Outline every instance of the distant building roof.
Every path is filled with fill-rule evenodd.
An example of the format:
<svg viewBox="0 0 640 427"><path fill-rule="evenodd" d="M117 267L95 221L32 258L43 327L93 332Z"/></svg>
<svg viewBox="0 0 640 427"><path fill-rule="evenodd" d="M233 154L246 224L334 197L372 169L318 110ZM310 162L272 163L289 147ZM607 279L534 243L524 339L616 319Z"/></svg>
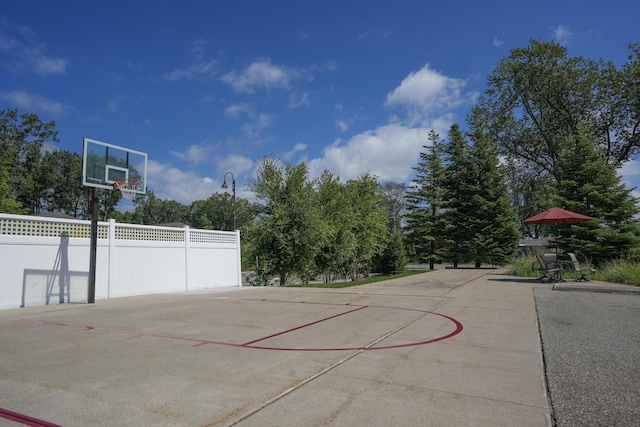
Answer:
<svg viewBox="0 0 640 427"><path fill-rule="evenodd" d="M519 242L519 246L522 247L545 247L549 245L549 238L543 238L539 239L521 239Z"/></svg>
<svg viewBox="0 0 640 427"><path fill-rule="evenodd" d="M48 213L43 213L37 214L34 216L46 217L50 218L71 219L78 219L70 215L60 212L46 212Z"/></svg>
<svg viewBox="0 0 640 427"><path fill-rule="evenodd" d="M181 222L170 222L168 223L157 224L160 226L169 227L183 228L188 225Z"/></svg>

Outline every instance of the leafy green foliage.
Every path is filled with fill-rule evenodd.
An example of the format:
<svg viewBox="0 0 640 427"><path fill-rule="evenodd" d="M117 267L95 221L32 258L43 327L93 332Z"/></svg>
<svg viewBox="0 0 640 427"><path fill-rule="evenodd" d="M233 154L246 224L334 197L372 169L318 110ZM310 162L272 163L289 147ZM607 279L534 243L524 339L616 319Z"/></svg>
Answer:
<svg viewBox="0 0 640 427"><path fill-rule="evenodd" d="M26 209L22 208L22 205L9 195L10 190L9 179L10 175L6 167L0 165L0 212L4 213L15 214L26 214Z"/></svg>
<svg viewBox="0 0 640 427"><path fill-rule="evenodd" d="M348 181L345 188L353 218L351 229L355 237L357 244L354 257L349 262L347 266L353 281L361 274L365 276L369 274L372 260L384 247L384 243L389 235L388 218L382 200L383 199L377 179L372 175L366 173L361 175L358 179Z"/></svg>
<svg viewBox="0 0 640 427"><path fill-rule="evenodd" d="M298 285L291 285L295 287L329 288L341 288L357 286L373 283L410 276L418 274L424 274L425 270L406 270L401 273L388 275L383 274L379 275L374 275L353 281L343 282L321 283L310 283Z"/></svg>
<svg viewBox="0 0 640 427"><path fill-rule="evenodd" d="M309 179L306 164L292 165L282 163L274 157L266 157L259 164L255 179L251 181L250 186L258 199L264 203L263 215L259 216L250 232L253 247L261 265L260 274L264 276L279 276L281 285L285 285L292 275L304 277L309 275L321 237L320 218L320 211L316 202L317 196Z"/></svg>
<svg viewBox="0 0 640 427"><path fill-rule="evenodd" d="M640 263L628 260L623 258L623 259L610 260L600 265L595 273L591 277L592 280L596 280L614 283L626 284L640 286Z"/></svg>
<svg viewBox="0 0 640 427"><path fill-rule="evenodd" d="M382 252L375 259L375 270L380 272L385 275L388 275L403 271L407 263L403 236L397 233L390 236Z"/></svg>
<svg viewBox="0 0 640 427"><path fill-rule="evenodd" d="M321 210L322 235L315 258L315 264L325 283L333 282L337 277L346 277L349 273L348 267L356 255L358 242L352 226L354 218L353 212L350 208L350 201L339 178L325 171L317 181L316 190L318 194L318 204Z"/></svg>
<svg viewBox="0 0 640 427"><path fill-rule="evenodd" d="M43 123L36 114L25 114L19 115L17 110L0 110L0 163L0 170L4 170L3 174L9 173L8 186L8 190L5 197L16 202L30 213L39 213L41 209L42 180L41 176L43 171L40 164L42 156L42 149L45 142L58 142L55 122ZM13 202L8 203L13 206Z"/></svg>
<svg viewBox="0 0 640 427"><path fill-rule="evenodd" d="M175 201L166 199L158 199L153 191L148 191L145 196L138 196L135 201L136 207L131 216L131 223L150 225L154 225L179 222L187 224L189 217L189 208ZM116 192L112 191L110 194L120 195Z"/></svg>
<svg viewBox="0 0 640 427"><path fill-rule="evenodd" d="M290 165L272 157L265 157L259 164L255 179L249 185L263 205L263 210L256 220L249 233L249 239L254 255L259 258L261 277L278 276L282 285L287 285L293 276L306 281L320 273L327 283L339 276L349 276L353 279L369 273L372 260L382 249L388 235L388 222L377 180L372 175L365 174L344 184L327 171L317 180L309 180L306 164Z"/></svg>
<svg viewBox="0 0 640 427"><path fill-rule="evenodd" d="M612 63L567 56L567 49L555 43L532 41L529 46L512 50L510 55L499 62L488 80L488 88L480 104L490 135L499 145L508 165L514 203L518 205L521 220L555 205L594 217L595 221L565 227L525 226L522 231L533 236L560 234L562 246L571 251L580 252L597 263L624 256L638 244L637 201L621 183L616 171L618 167L638 153L640 148L640 44L630 45L629 62L618 69Z"/></svg>
<svg viewBox="0 0 640 427"><path fill-rule="evenodd" d="M83 213L86 208L87 196L87 190L80 185L82 171L81 166L82 160L79 154L61 150L52 150L44 153L41 162L42 173L40 179L39 187L42 188L41 199L42 210L49 212L62 212L74 217L78 217Z"/></svg>

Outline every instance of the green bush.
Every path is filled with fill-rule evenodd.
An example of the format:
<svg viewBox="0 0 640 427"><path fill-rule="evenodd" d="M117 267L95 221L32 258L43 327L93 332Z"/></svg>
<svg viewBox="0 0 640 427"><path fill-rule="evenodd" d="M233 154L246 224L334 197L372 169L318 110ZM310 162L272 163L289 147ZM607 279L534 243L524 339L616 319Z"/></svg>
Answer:
<svg viewBox="0 0 640 427"><path fill-rule="evenodd" d="M405 253L405 249L403 239L400 234L392 235L387 243L383 251L374 261L375 264L374 271L380 272L385 275L388 275L394 272L403 271L407 263L407 259Z"/></svg>
<svg viewBox="0 0 640 427"><path fill-rule="evenodd" d="M537 277L540 275L538 271L533 270L532 266L537 262L536 257L532 256L522 256L514 259L511 264L514 270L514 275L522 277Z"/></svg>
<svg viewBox="0 0 640 427"><path fill-rule="evenodd" d="M587 277L591 278L589 279L613 283L627 284L640 286L640 262L634 261L627 259L606 262L598 268L596 272ZM515 258L511 263L514 270L514 275L521 277L539 277L539 272L532 269L532 265L537 263L536 257L531 256ZM581 263L581 268L585 271L589 271L590 266L586 263ZM572 278L570 270L565 277Z"/></svg>
<svg viewBox="0 0 640 427"><path fill-rule="evenodd" d="M597 272L590 277L595 280L617 283L635 285L640 285L640 263L627 260L613 260L602 265Z"/></svg>

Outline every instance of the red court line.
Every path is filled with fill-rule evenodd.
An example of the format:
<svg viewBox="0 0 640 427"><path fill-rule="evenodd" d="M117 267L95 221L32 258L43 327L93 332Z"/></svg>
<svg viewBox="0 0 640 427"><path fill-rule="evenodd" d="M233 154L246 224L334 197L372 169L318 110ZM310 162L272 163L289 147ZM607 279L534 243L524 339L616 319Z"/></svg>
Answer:
<svg viewBox="0 0 640 427"><path fill-rule="evenodd" d="M242 344L242 346L249 346L254 343L261 341L281 335L291 332L316 324L335 318L361 310L367 308L367 306L361 306L359 308L325 318L303 325L293 328L261 338Z"/></svg>
<svg viewBox="0 0 640 427"><path fill-rule="evenodd" d="M0 418L6 419L25 425L33 427L62 427L62 426L42 420L38 419L22 414L14 412L1 408L0 409Z"/></svg>
<svg viewBox="0 0 640 427"><path fill-rule="evenodd" d="M221 345L252 349L282 351L354 351L359 350L363 351L391 349L423 345L441 341L452 337L462 332L463 326L460 322L453 318L442 314L420 309L386 306L377 306L357 305L357 309L352 310L322 319L284 331L241 344L228 342L218 341L143 332L111 328L88 326L83 326L54 322L4 317L0 319L24 322L28 326L56 326L69 327L89 331L103 331L129 334L130 338L151 337L192 342L194 347L210 344ZM403 310L435 315L446 319L454 323L455 328L450 334L422 341L388 346L372 347L363 347L307 348L289 348L252 345L258 342L334 318L366 308L377 308L395 310ZM237 300L298 304L310 304L338 306L347 306L352 304L348 303L338 304L334 303L278 300L242 298Z"/></svg>
<svg viewBox="0 0 640 427"><path fill-rule="evenodd" d="M453 318L442 314L426 311L421 311L427 314L433 314L447 319L454 323L456 327L452 332L443 336L437 337L427 340L394 345L375 347L367 347L363 346L359 347L347 347L325 348L294 348L255 346L244 346L244 347L264 350L285 351L311 351L315 352L326 351L365 351L384 350L409 347L424 345L429 344L448 339L462 332L463 326L460 322Z"/></svg>

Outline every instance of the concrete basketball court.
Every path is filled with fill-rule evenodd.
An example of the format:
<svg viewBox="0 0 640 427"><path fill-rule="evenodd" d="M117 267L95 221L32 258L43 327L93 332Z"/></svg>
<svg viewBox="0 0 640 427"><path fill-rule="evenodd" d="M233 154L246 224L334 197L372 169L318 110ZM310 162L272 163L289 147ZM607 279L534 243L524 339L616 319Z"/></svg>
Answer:
<svg viewBox="0 0 640 427"><path fill-rule="evenodd" d="M341 289L287 288L249 288L121 298L86 304L67 304L0 311L0 425L83 426L319 426L323 425L526 426L551 426L533 289L552 285L500 275L500 270L440 270L373 284Z"/></svg>

